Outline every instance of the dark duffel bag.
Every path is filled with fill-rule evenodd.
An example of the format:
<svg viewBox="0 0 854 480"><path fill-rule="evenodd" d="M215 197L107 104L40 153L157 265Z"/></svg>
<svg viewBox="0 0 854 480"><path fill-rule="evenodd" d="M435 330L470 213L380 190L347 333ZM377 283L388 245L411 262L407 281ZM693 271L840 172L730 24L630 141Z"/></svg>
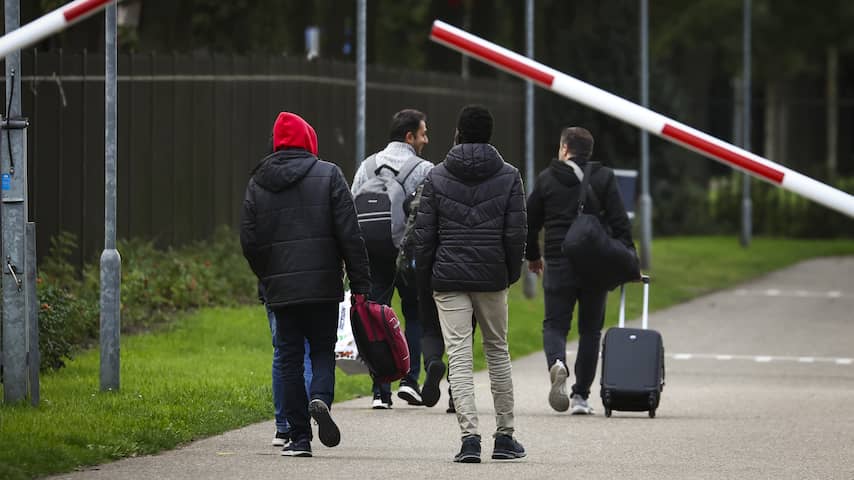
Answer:
<svg viewBox="0 0 854 480"><path fill-rule="evenodd" d="M561 245L561 251L569 259L574 271L586 286L595 288L611 290L624 283L637 280L640 276L639 260L635 249L612 237L597 215L589 214L583 212L587 196L592 167L592 162L588 162L585 166L576 218L571 225Z"/></svg>

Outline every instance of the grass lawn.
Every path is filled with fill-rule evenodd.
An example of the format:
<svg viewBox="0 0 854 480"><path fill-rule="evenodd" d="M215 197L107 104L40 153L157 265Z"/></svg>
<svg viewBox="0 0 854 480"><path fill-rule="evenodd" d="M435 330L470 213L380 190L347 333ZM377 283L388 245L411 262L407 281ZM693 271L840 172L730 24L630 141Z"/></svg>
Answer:
<svg viewBox="0 0 854 480"><path fill-rule="evenodd" d="M82 353L60 371L41 376L41 404L37 409L24 405L0 405L0 479L24 478L72 470L78 466L101 463L123 457L148 454L272 417L270 377L271 346L265 314L260 306L203 310L180 317L169 329L121 338L121 392L98 392L99 358L97 350ZM854 255L854 240L820 241L756 238L749 250L742 249L734 237L661 238L654 242L651 299L651 310L663 308L737 283L810 257L833 255ZM541 349L542 291L532 300L525 299L518 283L509 295L511 356L518 357ZM370 379L365 375L349 376L338 370L335 399L344 400L370 393ZM640 315L640 287L632 284L628 293L628 318ZM609 297L607 324L616 323L618 294ZM483 359L478 346L475 366L483 368Z"/></svg>

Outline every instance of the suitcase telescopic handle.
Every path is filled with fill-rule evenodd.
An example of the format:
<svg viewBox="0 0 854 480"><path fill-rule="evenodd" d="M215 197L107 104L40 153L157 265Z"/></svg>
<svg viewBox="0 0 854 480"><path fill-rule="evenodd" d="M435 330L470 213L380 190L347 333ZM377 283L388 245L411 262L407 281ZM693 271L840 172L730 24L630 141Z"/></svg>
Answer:
<svg viewBox="0 0 854 480"><path fill-rule="evenodd" d="M649 289L650 277L647 275L642 275L643 291L642 323L642 328L647 330L648 326L648 315L649 293Z"/></svg>
<svg viewBox="0 0 854 480"><path fill-rule="evenodd" d="M642 275L641 280L643 284L643 296L642 319L642 329L648 329L648 311L649 289L650 277L647 275ZM625 328L625 284L622 284L620 288L620 302L618 322L618 326L621 328Z"/></svg>

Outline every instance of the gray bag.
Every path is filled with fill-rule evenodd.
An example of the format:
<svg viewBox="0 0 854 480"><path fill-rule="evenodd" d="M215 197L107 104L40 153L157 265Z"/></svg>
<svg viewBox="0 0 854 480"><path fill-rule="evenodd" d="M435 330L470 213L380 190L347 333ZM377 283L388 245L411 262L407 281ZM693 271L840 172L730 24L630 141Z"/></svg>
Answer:
<svg viewBox="0 0 854 480"><path fill-rule="evenodd" d="M408 196L404 186L405 181L422 160L415 155L405 162L399 172L387 165L377 166L376 155L372 155L364 161L368 178L354 195L354 201L358 216L358 221L365 241L369 256L395 259L405 232L407 216L403 206Z"/></svg>

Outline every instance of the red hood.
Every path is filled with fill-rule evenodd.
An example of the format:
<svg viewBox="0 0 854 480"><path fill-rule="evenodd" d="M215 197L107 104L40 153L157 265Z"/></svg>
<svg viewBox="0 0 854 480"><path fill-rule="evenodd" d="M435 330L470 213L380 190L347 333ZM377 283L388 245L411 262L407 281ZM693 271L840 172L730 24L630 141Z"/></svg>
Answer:
<svg viewBox="0 0 854 480"><path fill-rule="evenodd" d="M289 148L301 148L315 155L318 153L317 144L317 137L314 128L299 116L289 112L281 112L278 116L274 124L273 131L273 150L277 151Z"/></svg>

